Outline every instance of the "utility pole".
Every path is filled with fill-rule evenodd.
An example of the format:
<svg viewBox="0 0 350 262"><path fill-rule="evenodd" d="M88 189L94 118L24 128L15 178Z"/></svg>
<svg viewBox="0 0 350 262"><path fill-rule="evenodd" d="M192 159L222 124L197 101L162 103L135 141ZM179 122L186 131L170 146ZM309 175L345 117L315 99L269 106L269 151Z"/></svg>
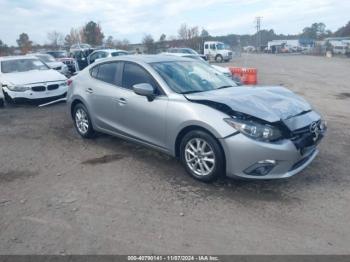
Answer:
<svg viewBox="0 0 350 262"><path fill-rule="evenodd" d="M262 18L263 17L259 16L257 17L256 18L256 51L260 50L261 42L261 32L260 34L261 26L261 22Z"/></svg>

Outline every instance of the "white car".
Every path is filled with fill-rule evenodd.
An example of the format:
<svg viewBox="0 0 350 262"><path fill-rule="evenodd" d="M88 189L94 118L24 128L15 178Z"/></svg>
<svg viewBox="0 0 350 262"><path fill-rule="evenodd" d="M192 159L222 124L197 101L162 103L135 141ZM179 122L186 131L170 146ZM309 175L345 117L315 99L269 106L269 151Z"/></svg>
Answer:
<svg viewBox="0 0 350 262"><path fill-rule="evenodd" d="M52 56L48 54L36 53L35 54L31 54L31 56L35 56L47 65L52 69L53 69L68 77L70 73L67 65L62 62L58 61Z"/></svg>
<svg viewBox="0 0 350 262"><path fill-rule="evenodd" d="M100 49L102 50L97 50L91 53L88 57L88 64L90 64L94 63L94 62L104 58L113 57L122 55L126 55L130 54L128 52L124 50L110 49Z"/></svg>
<svg viewBox="0 0 350 262"><path fill-rule="evenodd" d="M61 98L65 97L68 89L67 80L65 76L50 68L47 65L37 58L33 56L14 56L12 57L0 57L0 84L3 90L5 98L10 102L14 102L24 100L30 100L50 98Z"/></svg>

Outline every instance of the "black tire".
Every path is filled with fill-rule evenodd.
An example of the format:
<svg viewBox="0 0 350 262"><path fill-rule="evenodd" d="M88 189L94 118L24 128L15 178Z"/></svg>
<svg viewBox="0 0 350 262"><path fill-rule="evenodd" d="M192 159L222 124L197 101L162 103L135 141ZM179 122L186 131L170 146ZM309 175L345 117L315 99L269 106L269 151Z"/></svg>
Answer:
<svg viewBox="0 0 350 262"><path fill-rule="evenodd" d="M15 102L6 92L2 92L4 93L4 97L7 104L14 104Z"/></svg>
<svg viewBox="0 0 350 262"><path fill-rule="evenodd" d="M4 99L0 98L0 108L4 107Z"/></svg>
<svg viewBox="0 0 350 262"><path fill-rule="evenodd" d="M211 182L215 180L224 175L225 171L225 158L224 153L219 143L213 136L206 132L201 130L194 130L187 133L182 139L180 146L180 159L186 170L192 177L203 182ZM208 149L213 151L215 164L211 172L205 175L199 175L194 172L189 165L186 160L186 154L185 156L186 147L190 141L195 140L197 138L204 141L211 147Z"/></svg>
<svg viewBox="0 0 350 262"><path fill-rule="evenodd" d="M95 132L93 128L90 116L86 107L81 103L75 105L73 112L73 119L75 126L76 129L80 136L81 136L84 138L92 138L95 136ZM88 126L85 133L78 126L77 119L77 115L78 111L81 112L85 112L86 116L86 122Z"/></svg>
<svg viewBox="0 0 350 262"><path fill-rule="evenodd" d="M219 63L223 62L224 61L222 55L218 55L215 57L215 61Z"/></svg>

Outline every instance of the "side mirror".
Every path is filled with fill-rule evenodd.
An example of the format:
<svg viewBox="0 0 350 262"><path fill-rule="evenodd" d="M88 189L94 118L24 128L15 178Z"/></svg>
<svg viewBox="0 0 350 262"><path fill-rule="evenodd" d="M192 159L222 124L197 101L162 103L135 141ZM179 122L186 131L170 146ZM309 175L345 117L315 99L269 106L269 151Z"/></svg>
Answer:
<svg viewBox="0 0 350 262"><path fill-rule="evenodd" d="M140 83L142 84L137 84L133 86L133 89L136 94L147 97L149 101L152 101L154 99L155 95L155 88L151 85L147 83Z"/></svg>

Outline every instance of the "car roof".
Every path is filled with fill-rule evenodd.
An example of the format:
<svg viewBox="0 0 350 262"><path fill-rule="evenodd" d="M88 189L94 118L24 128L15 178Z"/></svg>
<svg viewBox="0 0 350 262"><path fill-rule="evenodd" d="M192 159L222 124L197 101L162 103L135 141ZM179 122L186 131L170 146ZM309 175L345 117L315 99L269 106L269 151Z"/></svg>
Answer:
<svg viewBox="0 0 350 262"><path fill-rule="evenodd" d="M160 54L163 55L176 56L181 57L200 57L200 55L199 54L187 53L170 53L164 52Z"/></svg>
<svg viewBox="0 0 350 262"><path fill-rule="evenodd" d="M92 52L100 52L100 51L112 53L113 52L127 52L127 51L119 49L98 49Z"/></svg>
<svg viewBox="0 0 350 262"><path fill-rule="evenodd" d="M38 56L36 55L50 56L51 58L51 55L46 53L32 53L25 56Z"/></svg>
<svg viewBox="0 0 350 262"><path fill-rule="evenodd" d="M31 54L28 55L14 56L12 56L0 57L0 61L18 60L19 59L38 59L38 58Z"/></svg>
<svg viewBox="0 0 350 262"><path fill-rule="evenodd" d="M151 64L149 63L166 62L187 61L193 61L193 59L188 58L184 57L168 55L159 54L157 55L135 55L119 56L103 59L104 62L109 61L126 61L142 63Z"/></svg>

